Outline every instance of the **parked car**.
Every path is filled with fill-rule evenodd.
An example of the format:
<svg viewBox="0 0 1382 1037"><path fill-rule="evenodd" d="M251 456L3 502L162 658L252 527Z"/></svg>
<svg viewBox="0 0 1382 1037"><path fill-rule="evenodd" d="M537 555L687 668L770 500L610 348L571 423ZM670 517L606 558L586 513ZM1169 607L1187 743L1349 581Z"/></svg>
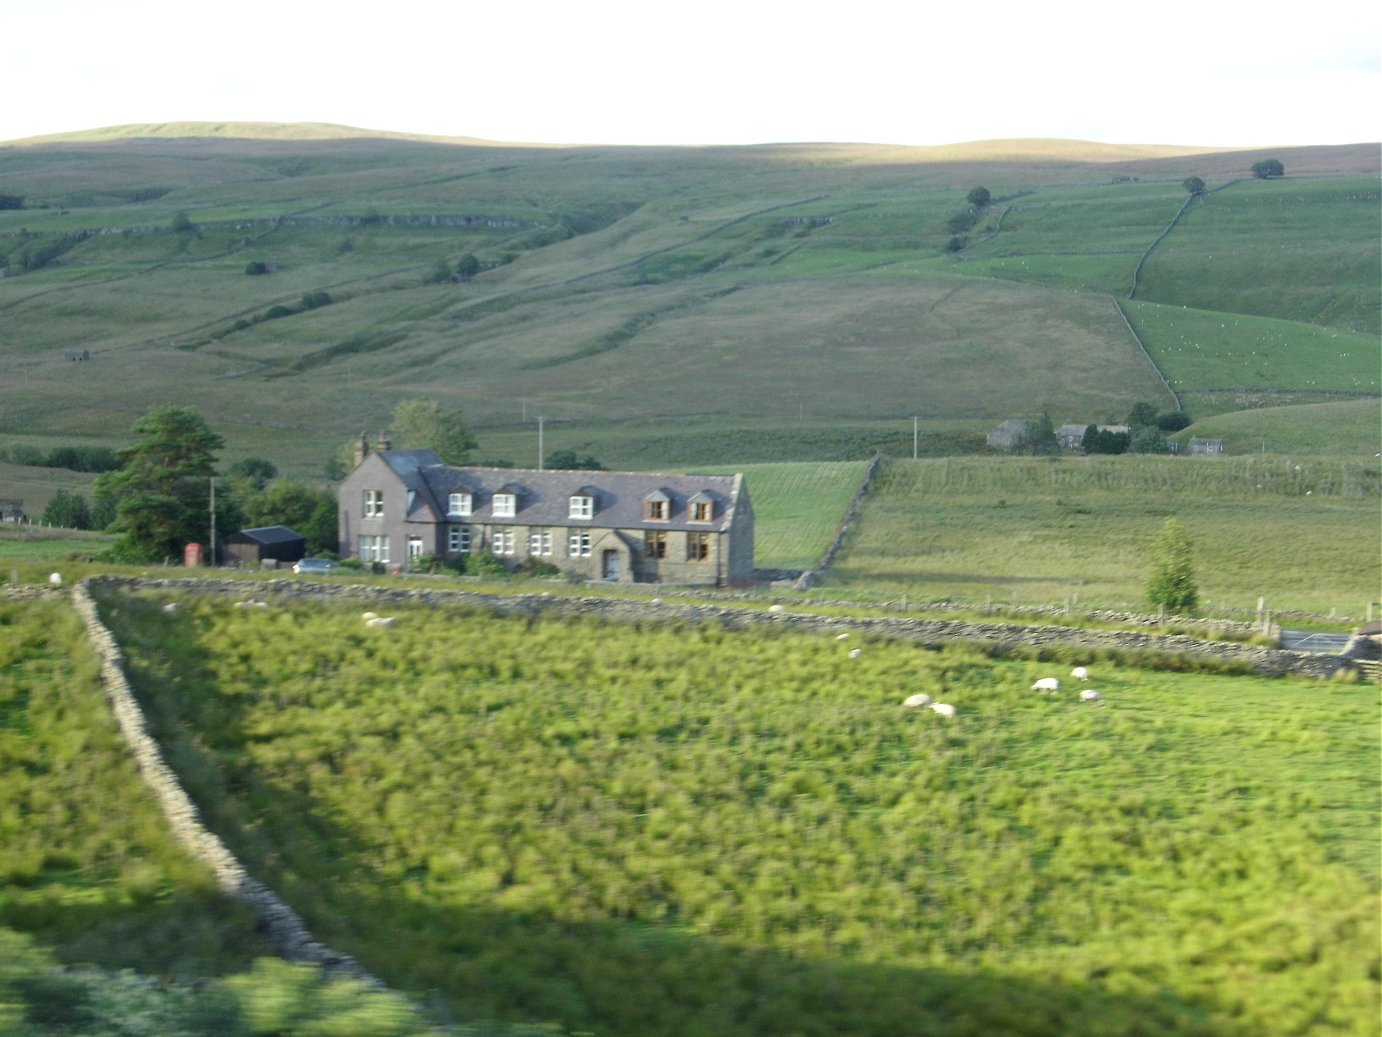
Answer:
<svg viewBox="0 0 1382 1037"><path fill-rule="evenodd" d="M330 559L318 558L304 558L294 564L293 569L294 573L320 574L333 572L338 568L338 564Z"/></svg>

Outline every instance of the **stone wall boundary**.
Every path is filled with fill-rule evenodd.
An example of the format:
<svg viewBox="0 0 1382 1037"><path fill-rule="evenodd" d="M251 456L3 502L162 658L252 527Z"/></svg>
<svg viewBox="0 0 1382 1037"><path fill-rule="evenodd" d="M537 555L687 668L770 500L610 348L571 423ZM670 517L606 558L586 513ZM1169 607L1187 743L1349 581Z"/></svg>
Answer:
<svg viewBox="0 0 1382 1037"><path fill-rule="evenodd" d="M316 942L301 918L271 890L253 878L217 836L206 828L196 807L165 760L129 684L123 668L123 655L111 632L102 623L85 581L72 590L72 602L86 629L89 642L100 659L102 680L118 727L134 757L143 780L156 797L176 839L198 860L209 867L220 890L252 908L274 947L286 960L319 966L329 974L352 978L382 990L385 985L351 958Z"/></svg>
<svg viewBox="0 0 1382 1037"><path fill-rule="evenodd" d="M542 593L509 595L461 590L307 582L284 579L251 582L216 578L160 579L102 576L83 582L116 588L233 596L243 601L249 595L272 602L274 598L312 602L359 602L373 609L396 607L476 607L529 618L579 616L615 622L716 622L728 629L748 629L760 623L807 632L837 635L845 631L879 639L907 641L930 649L950 643L975 643L997 657L1072 647L1090 652L1123 651L1240 666L1259 676L1328 679L1340 672L1359 669L1352 658L1136 630L1094 630L1053 624L1033 626L965 620L825 616L791 611L785 606L716 605L704 600L676 602L660 598L569 597Z"/></svg>
<svg viewBox="0 0 1382 1037"><path fill-rule="evenodd" d="M796 589L804 590L813 585L815 577L829 568L843 544L845 538L852 526L862 500L871 486L878 469L885 457L881 454L875 454L872 459L860 484L849 504L833 539L816 567L801 574L796 583Z"/></svg>

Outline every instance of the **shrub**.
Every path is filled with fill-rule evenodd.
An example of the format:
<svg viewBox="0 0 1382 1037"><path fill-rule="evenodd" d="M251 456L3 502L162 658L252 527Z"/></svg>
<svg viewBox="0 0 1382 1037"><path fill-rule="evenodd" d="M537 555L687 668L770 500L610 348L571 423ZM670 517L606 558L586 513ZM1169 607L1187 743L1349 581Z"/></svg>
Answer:
<svg viewBox="0 0 1382 1037"><path fill-rule="evenodd" d="M1251 168L1254 177L1259 179L1278 178L1284 176L1284 166L1278 159L1264 159L1253 164Z"/></svg>
<svg viewBox="0 0 1382 1037"><path fill-rule="evenodd" d="M489 552L478 552L470 555L465 567L468 574L488 578L511 576L509 569L501 559Z"/></svg>
<svg viewBox="0 0 1382 1037"><path fill-rule="evenodd" d="M991 194L987 188L980 186L976 186L970 190L967 196L967 200L972 207L979 208L983 208L990 204L991 198Z"/></svg>
<svg viewBox="0 0 1382 1037"><path fill-rule="evenodd" d="M265 262L258 260L254 260L247 263L244 269L244 274L254 276L268 274L268 267Z"/></svg>

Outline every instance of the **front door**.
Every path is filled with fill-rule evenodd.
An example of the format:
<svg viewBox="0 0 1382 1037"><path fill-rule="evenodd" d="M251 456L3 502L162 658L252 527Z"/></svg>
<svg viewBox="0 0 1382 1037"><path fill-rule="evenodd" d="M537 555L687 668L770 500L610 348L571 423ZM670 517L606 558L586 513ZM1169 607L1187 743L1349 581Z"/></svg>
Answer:
<svg viewBox="0 0 1382 1037"><path fill-rule="evenodd" d="M616 550L605 550L603 554L602 563L603 578L608 581L618 581L620 577L620 553Z"/></svg>

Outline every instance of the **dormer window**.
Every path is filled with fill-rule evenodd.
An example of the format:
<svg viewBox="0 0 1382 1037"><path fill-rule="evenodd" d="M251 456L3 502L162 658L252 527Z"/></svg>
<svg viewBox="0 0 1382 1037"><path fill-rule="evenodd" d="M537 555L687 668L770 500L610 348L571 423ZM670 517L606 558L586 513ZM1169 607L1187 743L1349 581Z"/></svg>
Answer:
<svg viewBox="0 0 1382 1037"><path fill-rule="evenodd" d="M713 521L714 515L714 499L708 494L703 491L691 497L688 503L688 519L692 522L702 522L707 523Z"/></svg>
<svg viewBox="0 0 1382 1037"><path fill-rule="evenodd" d="M586 494L574 494L569 499L570 503L568 517L574 519L589 519L593 517L594 507L594 497Z"/></svg>
<svg viewBox="0 0 1382 1037"><path fill-rule="evenodd" d="M508 492L502 492L493 494L492 505L492 513L494 517L512 517L516 516L517 494Z"/></svg>
<svg viewBox="0 0 1382 1037"><path fill-rule="evenodd" d="M647 495L644 499L644 519L652 521L667 521L670 517L670 500L666 493L660 490Z"/></svg>
<svg viewBox="0 0 1382 1037"><path fill-rule="evenodd" d="M463 517L472 515L472 494L464 492L451 492L448 498L448 515Z"/></svg>

